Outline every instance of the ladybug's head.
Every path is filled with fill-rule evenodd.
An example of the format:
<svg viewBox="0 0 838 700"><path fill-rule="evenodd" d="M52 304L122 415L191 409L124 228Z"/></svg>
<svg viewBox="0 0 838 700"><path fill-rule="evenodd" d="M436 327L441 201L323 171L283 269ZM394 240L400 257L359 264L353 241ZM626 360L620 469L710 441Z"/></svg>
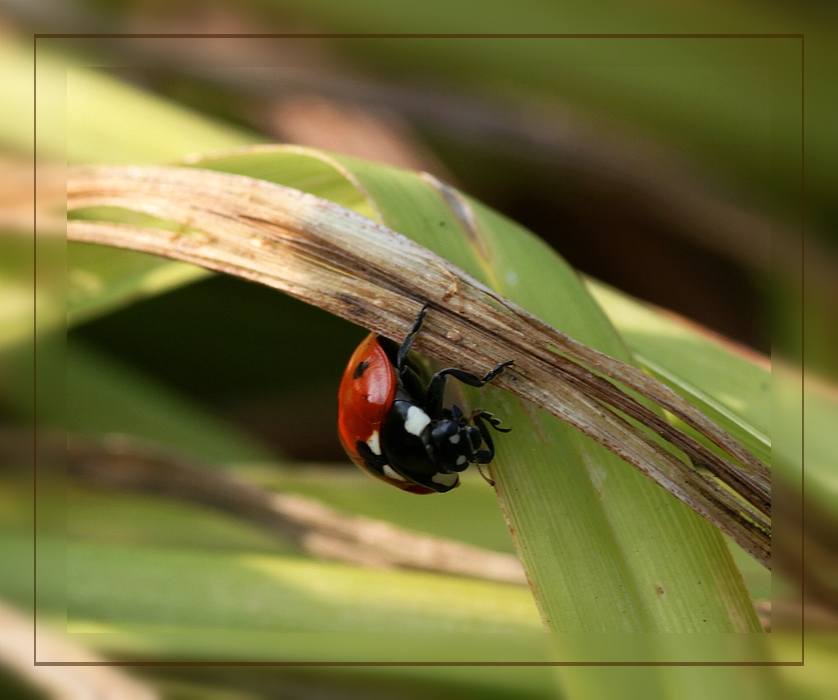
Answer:
<svg viewBox="0 0 838 700"><path fill-rule="evenodd" d="M430 428L428 439L428 450L433 461L441 470L456 472L464 471L475 458L475 454L482 444L482 438L479 430L468 423L457 406L452 406L452 411L445 411L447 417L433 422Z"/></svg>

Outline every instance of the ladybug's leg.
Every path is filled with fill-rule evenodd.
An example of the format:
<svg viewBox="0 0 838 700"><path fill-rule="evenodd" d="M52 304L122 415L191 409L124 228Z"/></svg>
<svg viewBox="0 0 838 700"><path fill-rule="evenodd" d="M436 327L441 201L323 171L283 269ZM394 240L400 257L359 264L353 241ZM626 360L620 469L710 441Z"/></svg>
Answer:
<svg viewBox="0 0 838 700"><path fill-rule="evenodd" d="M493 414L481 409L476 409L471 415L470 419L476 422L478 418L481 421L486 421L491 425L493 429L499 432L506 433L511 432L511 428L501 428L500 425L501 421L499 419L495 418Z"/></svg>
<svg viewBox="0 0 838 700"><path fill-rule="evenodd" d="M420 311L415 321L412 329L405 339L398 351L397 356L396 368L400 375L405 364L405 359L412 346L416 336L421 328L428 309L430 305L426 303Z"/></svg>
<svg viewBox="0 0 838 700"><path fill-rule="evenodd" d="M474 455L473 462L479 464L488 464L493 460L495 452L494 443L481 413L474 416L474 422L479 431L487 449L481 449L476 451Z"/></svg>
<svg viewBox="0 0 838 700"><path fill-rule="evenodd" d="M403 369L400 374L401 381L410 396L415 398L419 404L424 403L426 389L424 380L411 365L413 363L406 362Z"/></svg>
<svg viewBox="0 0 838 700"><path fill-rule="evenodd" d="M493 441L490 433L486 424L487 422L496 430L500 432L510 432L511 429L501 428L499 419L494 418L492 414L478 409L473 412L472 419L488 449L476 451L473 462L479 464L488 464L493 460L495 451Z"/></svg>
<svg viewBox="0 0 838 700"><path fill-rule="evenodd" d="M441 414L447 376L451 376L468 385L479 388L491 381L514 362L510 360L499 364L487 373L482 379L471 373L455 368L447 368L436 373L432 378L428 386L425 404L426 411L431 418L439 418Z"/></svg>

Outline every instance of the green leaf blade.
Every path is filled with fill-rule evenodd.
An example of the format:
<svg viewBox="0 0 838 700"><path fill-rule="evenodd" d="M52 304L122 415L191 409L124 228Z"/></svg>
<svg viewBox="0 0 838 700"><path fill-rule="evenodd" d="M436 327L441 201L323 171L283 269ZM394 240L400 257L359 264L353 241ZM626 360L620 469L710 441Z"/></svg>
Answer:
<svg viewBox="0 0 838 700"><path fill-rule="evenodd" d="M265 554L216 552L75 543L68 547L68 614L70 631L77 625L130 625L174 630L192 628L286 632L394 632L433 633L538 632L541 625L526 588L408 571L386 571Z"/></svg>

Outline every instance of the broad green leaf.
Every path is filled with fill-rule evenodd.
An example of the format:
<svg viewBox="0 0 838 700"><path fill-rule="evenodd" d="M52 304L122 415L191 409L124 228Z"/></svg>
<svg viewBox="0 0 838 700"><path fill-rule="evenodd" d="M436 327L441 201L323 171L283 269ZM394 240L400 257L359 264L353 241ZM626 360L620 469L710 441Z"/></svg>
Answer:
<svg viewBox="0 0 838 700"><path fill-rule="evenodd" d="M498 601L512 590L514 605L528 610L517 623L514 612L507 616L505 626L519 629L522 624L529 629L526 635L451 634L447 629L440 635L375 635L370 646L361 634L260 634L251 627L241 631L207 627L202 619L193 629L179 625L174 635L171 625L137 624L124 620L130 616L131 600L122 599L127 610L108 619L72 620L71 639L86 647L123 658L164 658L170 660L218 659L247 661L292 658L339 661L364 655L372 660L381 660L379 638L384 638L388 654L415 660L414 650L428 654L428 642L436 640L433 659L459 657L478 661L510 651L512 660L549 661L549 653L527 590L516 586L498 586ZM425 668L386 667L333 670L339 677L348 672L350 684L370 682L379 687L382 683L437 688L427 697L440 697L439 692L452 685L451 697L510 698L553 698L550 669L482 668L467 667ZM196 583L222 597L225 588L242 580L269 588L274 593L293 584L259 574L259 567L248 568L249 557L233 554L205 557L179 546L161 549L135 548L143 553L138 561L120 555L114 546L82 545L86 556L77 557L72 565L89 563L91 556L111 561L125 575L140 574L141 580L132 582L128 595L136 594L143 576L160 575L160 569L186 551L185 564L195 561L190 554L197 554L198 568L183 581ZM0 597L25 604L31 594L31 563L28 577L24 569L0 567ZM31 540L23 535L12 537L0 529L0 557L4 562L31 551ZM139 601L160 595L164 602L159 609L175 613L185 594L177 585L146 589ZM222 611L232 616L252 617L258 600L243 598L235 587ZM381 585L396 590L403 579L382 572ZM442 578L443 594L450 592L446 577L420 576L423 587ZM122 596L114 589L102 602L112 604ZM448 605L436 605L438 622L448 613ZM298 565L301 560L266 557L272 564L285 561ZM373 600L372 611L384 609L387 600ZM268 606L282 607L280 598L265 598ZM80 574L83 579L104 568L95 566ZM486 609L479 616L494 625L494 616ZM351 575L353 567L338 567L338 575ZM336 577L326 575L320 585L334 583ZM287 571L304 575L307 570L291 567ZM465 617L455 610L456 621L462 626ZM419 613L409 608L398 612L410 616ZM364 593L368 601L376 591L372 587ZM453 591L462 591L455 579Z"/></svg>
<svg viewBox="0 0 838 700"><path fill-rule="evenodd" d="M70 540L91 543L116 544L128 546L153 546L188 549L198 551L203 549L223 551L280 554L299 554L294 547L287 545L279 538L251 524L242 522L234 517L194 503L184 503L157 496L132 493L121 493L77 486L70 483L67 500L67 535Z"/></svg>
<svg viewBox="0 0 838 700"><path fill-rule="evenodd" d="M172 161L193 153L214 149L221 149L259 142L255 135L197 114L177 104L158 98L150 99L141 91L103 73L71 67L67 72L67 159L69 163L84 163L88 162L136 164Z"/></svg>
<svg viewBox="0 0 838 700"><path fill-rule="evenodd" d="M715 653L726 641L704 635L677 636L670 640L661 635L642 637L631 642L631 648L623 654L633 659L657 658L662 662L656 665L612 666L594 668L577 665L571 665L558 669L566 696L575 700L598 700L615 697L637 700L700 700L709 696L721 700L780 700L790 697L777 677L770 673L752 673L760 669L748 669L749 673L743 673L744 667L734 665L691 665L680 661ZM771 662L764 637L739 640L737 653L759 662ZM580 641L569 655L575 658L585 658L585 651L594 654L608 648L608 643L599 642L590 634Z"/></svg>
<svg viewBox="0 0 838 700"><path fill-rule="evenodd" d="M404 499L399 492L350 468L285 467L266 465L226 467L235 477L281 493L296 493L315 498L340 510L390 522L405 528L502 552L514 552L508 530L499 511L494 493L477 474L468 472L462 476L464 487L454 491L445 499ZM295 551L274 536L232 517L197 504L174 501L164 497L103 491L73 486L68 495L68 536L78 540L111 543L282 553ZM739 548L732 545L732 551L753 600L771 598L771 574Z"/></svg>
<svg viewBox="0 0 838 700"><path fill-rule="evenodd" d="M414 572L369 570L365 568L257 553L230 553L78 543L70 543L68 550L68 625L71 632L118 626L167 629L192 628L286 632L401 632L428 633L539 632L540 623L529 592L521 587Z"/></svg>
<svg viewBox="0 0 838 700"><path fill-rule="evenodd" d="M235 478L281 493L293 493L310 497L342 511L393 523L407 529L470 544L490 550L511 553L514 549L493 492L477 474L465 474L463 478L465 486L451 493L451 499L416 499L407 502L398 492L352 468L309 465L282 466L272 462L256 466L228 466L223 469ZM109 492L77 486L71 491L68 532L73 538L109 542L232 549L236 547L250 551L288 551L273 535L201 505L174 501L162 496ZM17 494L22 499L26 494L22 491Z"/></svg>
<svg viewBox="0 0 838 700"><path fill-rule="evenodd" d="M302 470L293 468L281 469L264 465L244 465L229 468L232 473L266 488L302 494L318 499L339 509L391 522L406 528L460 541L500 552L513 552L514 548L507 529L498 510L495 494L475 473L467 472L461 477L465 486L449 493L445 499L404 499L399 492L356 471L321 470L316 467ZM752 600L771 598L771 573L735 544L727 541Z"/></svg>

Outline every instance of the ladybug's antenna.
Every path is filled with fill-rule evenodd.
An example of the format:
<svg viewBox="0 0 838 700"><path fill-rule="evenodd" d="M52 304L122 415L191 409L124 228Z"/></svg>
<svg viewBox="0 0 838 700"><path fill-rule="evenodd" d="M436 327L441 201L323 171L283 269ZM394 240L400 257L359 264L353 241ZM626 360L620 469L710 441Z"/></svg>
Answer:
<svg viewBox="0 0 838 700"><path fill-rule="evenodd" d="M487 476L483 471L480 464L478 462L477 467L479 472L482 477L490 486L495 487L496 483L493 479Z"/></svg>

